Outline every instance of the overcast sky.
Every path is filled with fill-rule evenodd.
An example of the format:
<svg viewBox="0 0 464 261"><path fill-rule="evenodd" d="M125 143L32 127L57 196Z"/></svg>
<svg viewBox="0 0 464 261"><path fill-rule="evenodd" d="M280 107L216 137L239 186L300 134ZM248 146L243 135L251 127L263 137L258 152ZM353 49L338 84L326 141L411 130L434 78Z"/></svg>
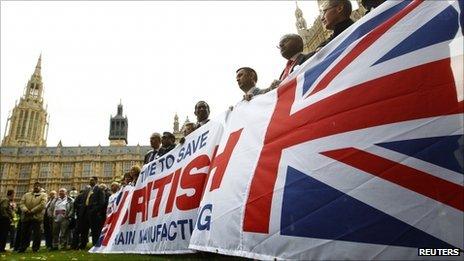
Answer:
<svg viewBox="0 0 464 261"><path fill-rule="evenodd" d="M82 146L108 145L109 126L110 116L116 114L117 105L121 99L129 122L128 141L130 145L149 144L149 137L152 132L172 131L174 113L178 113L182 125L187 115L191 121L196 120L193 113L195 102L205 99L210 105L212 118L241 100L242 94L235 81L235 70L243 65L255 68L259 76L258 87L266 87L279 76L285 64L276 47L281 35L288 33L296 33L295 20L295 1L203 1L199 2L187 1L152 2L116 1L87 2L79 1L50 2L38 1L25 2L1 1L1 136L3 140L8 113L22 94L27 82L34 70L39 54L42 53L42 72L44 87L44 96L50 117L50 124L47 146L56 146L61 139L64 146ZM318 14L316 1L298 1L309 27Z"/></svg>

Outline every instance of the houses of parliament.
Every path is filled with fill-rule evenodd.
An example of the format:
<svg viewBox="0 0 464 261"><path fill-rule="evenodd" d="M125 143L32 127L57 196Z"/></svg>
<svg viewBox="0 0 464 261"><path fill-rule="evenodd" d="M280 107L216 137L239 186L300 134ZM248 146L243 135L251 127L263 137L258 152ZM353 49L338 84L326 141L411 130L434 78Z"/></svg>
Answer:
<svg viewBox="0 0 464 261"><path fill-rule="evenodd" d="M44 88L41 74L42 60L39 56L35 69L26 86L24 93L9 115L0 149L0 194L4 195L8 189L15 189L15 200L19 200L24 193L31 190L34 182L39 181L45 190L57 190L62 187L69 189L73 187L80 189L87 185L90 177L98 176L101 183L108 184L115 180L119 180L134 165L142 166L144 154L152 148L148 146L127 146L128 119L123 114L123 104L118 104L117 109L117 114L110 119L109 134L110 146L86 146L68 147L62 146L61 142L55 147L47 147L47 135L49 123L48 114L44 107L43 92ZM305 52L311 51L323 41L329 37L330 33L323 29L319 16L308 30L302 11L297 7L295 12L296 20L296 29L305 42ZM182 136L178 116L175 114L173 132L177 139ZM352 12L352 19L357 20L364 14L365 10L361 8Z"/></svg>

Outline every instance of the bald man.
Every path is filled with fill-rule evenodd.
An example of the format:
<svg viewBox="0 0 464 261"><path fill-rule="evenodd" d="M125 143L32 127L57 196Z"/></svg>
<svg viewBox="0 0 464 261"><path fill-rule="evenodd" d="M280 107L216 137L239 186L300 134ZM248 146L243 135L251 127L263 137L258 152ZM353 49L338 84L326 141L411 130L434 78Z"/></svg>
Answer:
<svg viewBox="0 0 464 261"><path fill-rule="evenodd" d="M292 73L295 68L305 62L310 56L302 54L304 46L303 39L297 34L287 34L282 36L280 40L279 45L280 52L283 58L287 60L286 66L282 72L279 79L281 81L285 79L288 75Z"/></svg>
<svg viewBox="0 0 464 261"><path fill-rule="evenodd" d="M147 152L144 158L144 164L146 164L152 161L157 158L158 158L158 154L161 142L161 136L160 134L155 132L150 137L150 144L152 148L153 149L148 152Z"/></svg>

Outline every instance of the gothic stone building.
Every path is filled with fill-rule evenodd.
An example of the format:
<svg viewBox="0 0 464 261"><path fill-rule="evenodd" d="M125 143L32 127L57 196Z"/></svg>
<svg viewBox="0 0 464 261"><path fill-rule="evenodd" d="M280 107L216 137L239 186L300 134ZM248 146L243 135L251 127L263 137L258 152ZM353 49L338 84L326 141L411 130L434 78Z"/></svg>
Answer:
<svg viewBox="0 0 464 261"><path fill-rule="evenodd" d="M46 190L57 190L62 187L69 189L74 186L79 190L87 184L91 176L98 176L101 183L109 184L113 180L120 179L124 173L128 172L131 166L136 164L140 166L143 164L143 157L150 148L149 146L127 146L127 138L128 122L127 117L123 117L123 108L121 103L117 109L117 115L110 118L110 132L109 136L110 146L88 146L66 147L62 146L61 142L55 147L47 147L47 140L48 118L47 112L43 105L43 86L41 72L41 57L39 57L35 70L27 84L24 93L8 118L5 134L0 149L0 193L4 195L7 189L14 189L16 193L15 199L19 200L25 192L32 190L33 183L37 181L41 182Z"/></svg>

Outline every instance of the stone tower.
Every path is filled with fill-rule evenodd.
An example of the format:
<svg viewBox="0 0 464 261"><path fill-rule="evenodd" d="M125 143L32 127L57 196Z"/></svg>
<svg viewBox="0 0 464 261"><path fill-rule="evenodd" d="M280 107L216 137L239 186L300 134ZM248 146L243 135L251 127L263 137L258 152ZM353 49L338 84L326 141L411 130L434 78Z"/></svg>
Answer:
<svg viewBox="0 0 464 261"><path fill-rule="evenodd" d="M177 114L177 112L174 117L173 130L173 132L178 132L180 131L179 124L179 118Z"/></svg>
<svg viewBox="0 0 464 261"><path fill-rule="evenodd" d="M48 115L46 110L43 105L43 86L41 72L41 56L40 54L35 69L25 88L23 95L13 109L7 120L4 138L1 145L7 147L30 146L46 146L46 142L48 131Z"/></svg>
<svg viewBox="0 0 464 261"><path fill-rule="evenodd" d="M120 103L117 108L117 115L113 117L110 118L110 135L109 133L110 146L123 146L127 145L128 120L127 117L123 116L123 106L121 102Z"/></svg>

